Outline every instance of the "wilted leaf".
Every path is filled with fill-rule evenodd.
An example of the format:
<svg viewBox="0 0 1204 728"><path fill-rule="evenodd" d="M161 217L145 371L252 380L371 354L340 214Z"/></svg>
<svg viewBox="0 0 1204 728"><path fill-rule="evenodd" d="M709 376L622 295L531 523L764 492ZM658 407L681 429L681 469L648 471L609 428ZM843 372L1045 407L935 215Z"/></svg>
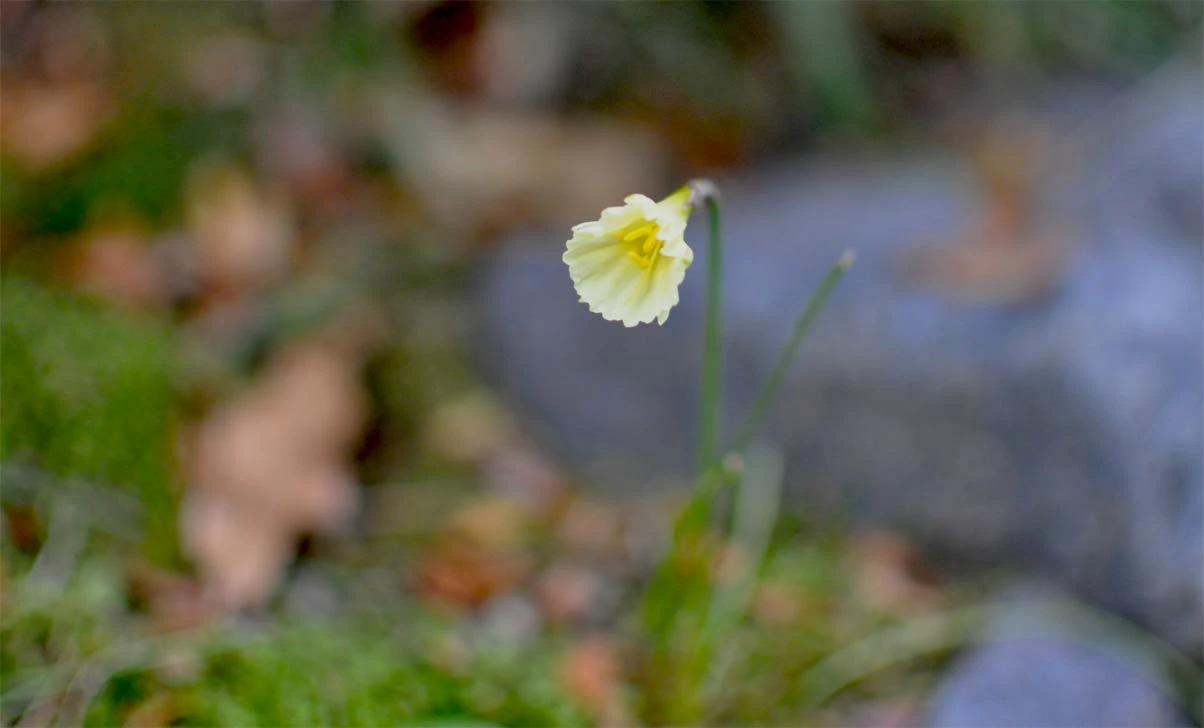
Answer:
<svg viewBox="0 0 1204 728"><path fill-rule="evenodd" d="M287 202L282 196L262 189L244 172L234 167L203 166L194 173L188 193L188 228L199 249L203 271L209 283L223 289L238 292L257 289L280 280L288 270L295 236L293 217Z"/></svg>
<svg viewBox="0 0 1204 728"><path fill-rule="evenodd" d="M924 567L912 545L900 537L889 533L874 532L857 535L853 540L852 551L857 588L862 599L876 609L897 614L911 614L930 611L939 607L943 600L942 592L937 588L933 574Z"/></svg>
<svg viewBox="0 0 1204 728"><path fill-rule="evenodd" d="M86 231L75 244L73 254L68 262L68 276L77 289L131 309L151 309L165 304L169 293L164 271L153 256L146 236L134 226L112 226Z"/></svg>
<svg viewBox="0 0 1204 728"><path fill-rule="evenodd" d="M358 500L347 460L363 426L366 411L356 356L321 341L297 344L276 355L254 388L214 412L199 428L192 457L192 481L182 528L185 542L201 570L202 580L226 607L239 608L261 603L271 595L281 570L291 559L297 537L308 532L328 532L346 523Z"/></svg>
<svg viewBox="0 0 1204 728"><path fill-rule="evenodd" d="M211 600L207 599L200 584L190 577L159 571L148 567L134 570L129 576L131 597L135 602L143 606L151 620L152 626L156 631L167 632L196 628L206 623L218 614L217 605Z"/></svg>
<svg viewBox="0 0 1204 728"><path fill-rule="evenodd" d="M584 553L614 558L621 556L624 549L625 522L619 511L612 506L577 495L569 499L559 514L556 526L556 534L568 548Z"/></svg>
<svg viewBox="0 0 1204 728"><path fill-rule="evenodd" d="M566 690L586 707L601 725L621 725L630 723L623 700L622 680L623 668L619 646L610 637L596 636L574 644L562 658L559 672L560 678Z"/></svg>
<svg viewBox="0 0 1204 728"><path fill-rule="evenodd" d="M530 572L530 561L524 554L490 549L457 537L446 537L430 549L418 571L417 588L427 599L462 607L478 607L491 597L522 582Z"/></svg>
<svg viewBox="0 0 1204 728"><path fill-rule="evenodd" d="M108 98L98 82L83 80L51 84L7 76L0 84L0 126L5 131L0 137L0 147L5 155L31 172L43 172L59 165L86 150L92 143L108 116Z"/></svg>
<svg viewBox="0 0 1204 728"><path fill-rule="evenodd" d="M477 545L498 550L511 548L520 545L526 535L528 524L526 515L516 502L503 498L483 498L469 503L454 514L451 521L450 530Z"/></svg>
<svg viewBox="0 0 1204 728"><path fill-rule="evenodd" d="M562 561L554 564L541 576L537 586L537 593L540 607L549 621L559 623L569 623L581 620L598 604L605 585L602 576L592 569Z"/></svg>

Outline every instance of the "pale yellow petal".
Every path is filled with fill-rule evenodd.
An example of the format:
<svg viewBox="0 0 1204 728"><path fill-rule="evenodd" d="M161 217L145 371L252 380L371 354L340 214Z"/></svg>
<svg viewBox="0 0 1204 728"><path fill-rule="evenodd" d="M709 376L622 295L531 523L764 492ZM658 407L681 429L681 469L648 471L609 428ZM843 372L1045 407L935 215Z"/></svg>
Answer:
<svg viewBox="0 0 1204 728"><path fill-rule="evenodd" d="M655 320L663 324L679 299L678 289L693 258L693 252L683 239L688 211L687 199L680 191L658 203L643 195L629 195L623 205L604 209L598 220L577 225L562 257L581 301L608 320L619 321L629 327Z"/></svg>

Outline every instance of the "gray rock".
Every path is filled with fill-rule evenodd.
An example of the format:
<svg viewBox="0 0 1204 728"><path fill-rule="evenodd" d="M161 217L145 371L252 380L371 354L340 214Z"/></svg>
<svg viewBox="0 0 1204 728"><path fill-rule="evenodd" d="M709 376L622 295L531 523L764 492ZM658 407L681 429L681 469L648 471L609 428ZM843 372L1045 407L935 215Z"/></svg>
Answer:
<svg viewBox="0 0 1204 728"><path fill-rule="evenodd" d="M1197 93L1123 134L1134 154L1101 153L1085 162L1085 176L1055 196L1049 216L1065 228L1073 251L1065 278L1050 296L1013 305L970 304L912 284L900 272L900 260L918 242L950 234L974 216L977 202L964 169L933 154L890 162L788 163L749 179L725 182L727 390L732 413L738 413L766 375L804 300L846 247L856 248L859 262L833 297L775 407L767 433L787 448L789 495L798 508L904 530L947 566L1005 565L1054 577L1099 604L1137 618L1199 658L1204 650L1204 291L1199 220L1171 199L1204 199L1204 182L1189 171L1198 168L1204 119ZM693 461L705 262L704 224L693 224L690 238L699 259L666 326L629 329L604 321L578 303L559 257L563 231L504 248L480 280L481 366L549 447L593 481L618 490L687 474Z"/></svg>
<svg viewBox="0 0 1204 728"><path fill-rule="evenodd" d="M1071 728L1116 726L1149 728L1187 725L1167 696L1144 680L1141 672L1117 657L1072 642L1045 638L1016 639L989 645L966 660L939 694L930 725L954 728L1010 728L1021 726L1032 728L1060 726Z"/></svg>
<svg viewBox="0 0 1204 728"><path fill-rule="evenodd" d="M1089 643L1043 613L1044 602L1018 603L1007 609L991 641L957 662L933 697L929 724L936 727L975 728L1118 726L1141 726L1145 728L1190 725L1170 695L1171 690L1154 665L1126 646L1096 636Z"/></svg>

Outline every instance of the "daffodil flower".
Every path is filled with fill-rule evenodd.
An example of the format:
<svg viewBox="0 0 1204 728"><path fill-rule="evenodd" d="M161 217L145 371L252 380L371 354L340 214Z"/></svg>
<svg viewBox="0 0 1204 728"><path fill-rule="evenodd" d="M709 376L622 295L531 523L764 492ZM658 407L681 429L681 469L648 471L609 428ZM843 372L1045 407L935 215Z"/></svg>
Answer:
<svg viewBox="0 0 1204 728"><path fill-rule="evenodd" d="M598 220L574 226L563 257L580 300L609 321L620 321L627 327L656 320L658 324L664 324L671 310L679 301L678 289L693 258L693 252L683 238L691 206L692 191L687 185L658 203L639 193L625 197L624 205L603 210Z"/></svg>

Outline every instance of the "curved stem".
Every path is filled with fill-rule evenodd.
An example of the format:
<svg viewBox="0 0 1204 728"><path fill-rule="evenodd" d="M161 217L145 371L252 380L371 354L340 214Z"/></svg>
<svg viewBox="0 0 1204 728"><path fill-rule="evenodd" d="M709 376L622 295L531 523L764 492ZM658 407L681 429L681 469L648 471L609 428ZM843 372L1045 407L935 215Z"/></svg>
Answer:
<svg viewBox="0 0 1204 728"><path fill-rule="evenodd" d="M852 251L847 251L828 273L801 313L788 343L782 350L772 372L738 427L731 446L733 451L740 452L749 445L783 383L797 352L809 333L835 287L855 261Z"/></svg>

